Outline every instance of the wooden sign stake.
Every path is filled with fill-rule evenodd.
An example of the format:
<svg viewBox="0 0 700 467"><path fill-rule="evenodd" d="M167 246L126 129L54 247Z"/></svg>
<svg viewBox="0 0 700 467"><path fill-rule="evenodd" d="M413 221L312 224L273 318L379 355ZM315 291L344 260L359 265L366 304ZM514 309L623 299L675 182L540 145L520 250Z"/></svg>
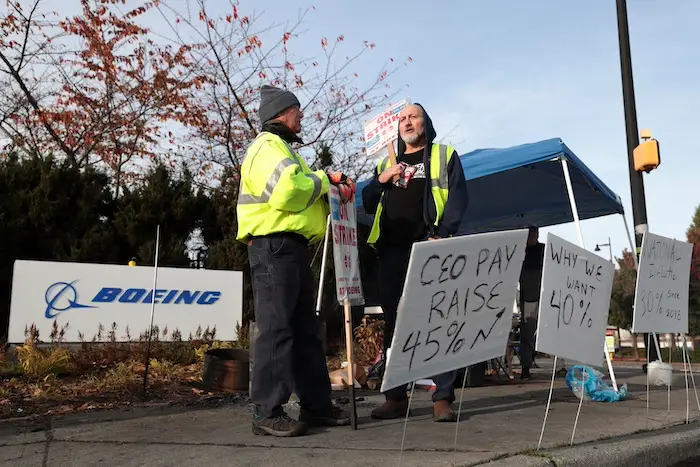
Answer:
<svg viewBox="0 0 700 467"><path fill-rule="evenodd" d="M387 146L390 165L396 165L397 163L396 155L394 149L393 142L390 142ZM392 178L394 182L398 181L400 175L396 175Z"/></svg>
<svg viewBox="0 0 700 467"><path fill-rule="evenodd" d="M345 332L346 336L346 350L348 366L348 380L351 416L351 425L353 430L357 430L357 419L354 381L355 383L354 373L353 342L351 313L350 302L348 298L345 298L344 303Z"/></svg>

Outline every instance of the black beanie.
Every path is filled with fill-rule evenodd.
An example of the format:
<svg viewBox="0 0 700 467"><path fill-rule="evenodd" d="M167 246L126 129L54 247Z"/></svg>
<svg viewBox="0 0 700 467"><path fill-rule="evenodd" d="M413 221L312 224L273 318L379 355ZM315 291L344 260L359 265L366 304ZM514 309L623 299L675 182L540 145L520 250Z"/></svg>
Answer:
<svg viewBox="0 0 700 467"><path fill-rule="evenodd" d="M278 115L283 111L293 106L300 106L300 103L294 94L288 91L267 85L263 85L260 92L261 96L261 99L258 113L261 123L265 123Z"/></svg>

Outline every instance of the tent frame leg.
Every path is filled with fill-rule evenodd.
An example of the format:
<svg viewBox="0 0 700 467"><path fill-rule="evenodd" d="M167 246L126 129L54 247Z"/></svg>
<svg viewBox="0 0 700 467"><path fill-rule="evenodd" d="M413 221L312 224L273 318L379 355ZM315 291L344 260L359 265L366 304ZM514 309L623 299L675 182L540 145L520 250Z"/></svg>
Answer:
<svg viewBox="0 0 700 467"><path fill-rule="evenodd" d="M563 157L560 159L562 167L571 208L581 247L585 249L585 245L581 228L579 215L575 198L567 159ZM606 361L611 379L616 385L616 380L611 361L606 357ZM604 355L608 356L606 346L604 341ZM614 390L618 390L616 386Z"/></svg>
<svg viewBox="0 0 700 467"><path fill-rule="evenodd" d="M580 246L585 249L585 245L581 228L579 215L571 181L567 158L561 158L560 160L562 165L568 196L574 219L575 226L578 234Z"/></svg>

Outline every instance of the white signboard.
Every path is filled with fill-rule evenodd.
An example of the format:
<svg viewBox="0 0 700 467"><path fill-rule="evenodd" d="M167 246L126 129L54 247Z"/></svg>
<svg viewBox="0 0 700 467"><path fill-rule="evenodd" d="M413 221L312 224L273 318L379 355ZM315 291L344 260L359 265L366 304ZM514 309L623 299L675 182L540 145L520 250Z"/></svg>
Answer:
<svg viewBox="0 0 700 467"><path fill-rule="evenodd" d="M333 251L336 281L336 290L338 300L342 305L347 297L353 306L364 305L364 299L360 273L358 253L358 238L356 216L356 208L354 202L341 203L337 187L330 185L329 194L331 213L331 224L333 243Z"/></svg>
<svg viewBox="0 0 700 467"><path fill-rule="evenodd" d="M400 111L409 104L409 100L403 100L394 104L370 120L365 122L364 129L364 134L366 146L366 155L370 156L378 152L390 144L398 138L398 120Z"/></svg>
<svg viewBox="0 0 700 467"><path fill-rule="evenodd" d="M512 309L523 260L528 230L511 231L479 234L417 243L413 245L408 272L398 310L396 326L381 388L382 392L409 382L465 367L477 363L504 356L512 322Z"/></svg>
<svg viewBox="0 0 700 467"><path fill-rule="evenodd" d="M179 330L185 340L201 326L202 331L216 327L216 339L236 341L236 324L242 324L242 300L243 272L177 268L158 268L157 290L152 290L154 267L41 261L16 260L14 265L9 328L9 343L22 343L25 339L25 329L35 323L41 340L48 342L54 320L59 327L68 326L64 338L69 342L79 342L79 331L88 342L97 334L100 323L107 331L116 322L117 340L126 341L126 327L133 340L149 330L151 303L156 299L154 323L162 331L166 325L169 331ZM109 338L104 332L103 340Z"/></svg>
<svg viewBox="0 0 700 467"><path fill-rule="evenodd" d="M587 365L600 366L604 355L603 347L608 321L609 307L613 281L614 265L609 261L576 245L566 241L549 232L546 241L542 283L539 306L536 346L537 351L580 362Z"/></svg>
<svg viewBox="0 0 700 467"><path fill-rule="evenodd" d="M645 232L643 239L636 285L632 331L636 333L688 333L688 311L690 268L693 248L693 244Z"/></svg>

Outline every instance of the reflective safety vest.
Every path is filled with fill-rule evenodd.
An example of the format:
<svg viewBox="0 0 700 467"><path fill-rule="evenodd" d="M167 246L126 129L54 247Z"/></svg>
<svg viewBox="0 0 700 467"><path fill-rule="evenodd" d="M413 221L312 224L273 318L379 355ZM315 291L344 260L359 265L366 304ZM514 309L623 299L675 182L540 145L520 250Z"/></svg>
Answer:
<svg viewBox="0 0 700 467"><path fill-rule="evenodd" d="M250 236L262 236L284 232L300 234L313 243L324 237L329 210L328 203L323 197L329 191L329 179L323 170L311 171L302 158L281 137L269 132L261 132L248 149L241 168L241 178L237 205L238 225L237 240L247 242Z"/></svg>
<svg viewBox="0 0 700 467"><path fill-rule="evenodd" d="M449 192L447 166L454 152L454 148L452 146L433 143L431 148L429 181L432 195L437 213L434 223L437 227L443 215ZM382 193L374 218L373 225L368 238L368 244L374 248L380 237L380 225L383 209L384 193ZM380 161L376 169L378 176L391 165L388 155Z"/></svg>

